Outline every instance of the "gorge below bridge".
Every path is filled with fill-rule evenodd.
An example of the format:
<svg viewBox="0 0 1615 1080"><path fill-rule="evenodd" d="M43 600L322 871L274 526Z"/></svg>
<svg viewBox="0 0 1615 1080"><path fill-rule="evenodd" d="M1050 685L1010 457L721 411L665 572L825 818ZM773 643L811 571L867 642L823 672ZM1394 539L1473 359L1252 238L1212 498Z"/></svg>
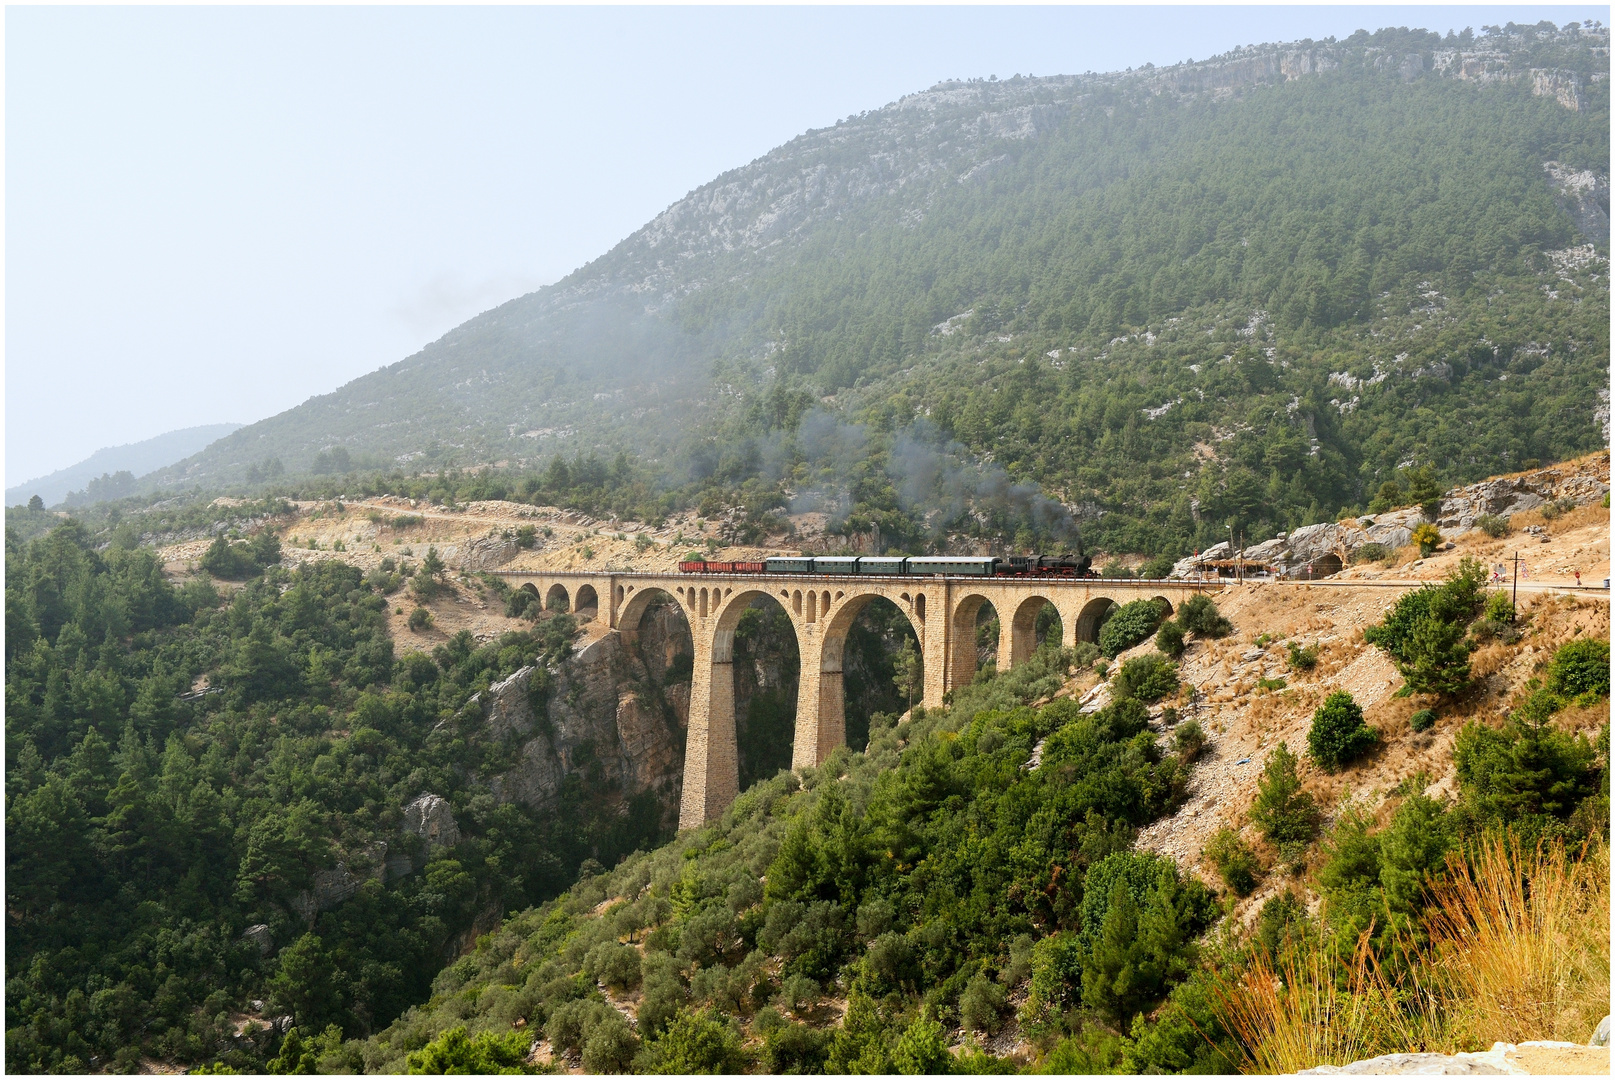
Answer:
<svg viewBox="0 0 1615 1080"><path fill-rule="evenodd" d="M854 619L874 599L888 600L906 617L915 634L923 661L923 706L942 707L950 690L971 683L977 671L977 616L988 603L999 616L998 670L1005 671L1030 658L1036 649L1036 622L1045 605L1058 612L1064 646L1097 641L1099 628L1113 607L1140 598L1162 598L1173 611L1193 593L1222 588L1217 582L1040 577L962 577L764 574L502 571L514 587L531 590L552 610L588 613L632 645L644 612L659 598L678 606L688 623L694 655L679 828L696 828L720 816L739 793L733 665L734 636L742 614L765 596L779 605L793 625L801 664L792 755L793 770L817 766L845 741L843 646Z"/></svg>

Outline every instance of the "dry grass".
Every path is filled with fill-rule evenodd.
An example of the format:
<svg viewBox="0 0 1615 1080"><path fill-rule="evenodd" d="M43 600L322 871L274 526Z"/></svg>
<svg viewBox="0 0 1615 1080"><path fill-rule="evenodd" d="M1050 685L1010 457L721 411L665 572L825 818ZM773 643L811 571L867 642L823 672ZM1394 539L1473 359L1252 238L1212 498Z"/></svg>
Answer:
<svg viewBox="0 0 1615 1080"><path fill-rule="evenodd" d="M1608 847L1596 839L1575 858L1560 844L1524 850L1507 838L1490 838L1449 859L1449 876L1434 890L1426 916L1427 946L1398 939L1395 948L1409 960L1394 978L1380 965L1365 932L1351 958L1343 962L1326 942L1312 941L1287 957L1276 970L1263 955L1216 989L1220 1013L1246 1050L1245 1072L1290 1073L1320 1065L1338 1065L1395 1052L1447 1052L1483 1049L1498 1041L1549 1039L1584 1043L1610 1006L1610 867Z"/></svg>
<svg viewBox="0 0 1615 1080"><path fill-rule="evenodd" d="M1596 525L1609 525L1611 510L1595 503L1577 507L1557 515L1550 520L1544 517L1539 509L1515 514L1509 518L1511 528L1517 533L1531 525L1543 525L1551 537L1580 528Z"/></svg>
<svg viewBox="0 0 1615 1080"><path fill-rule="evenodd" d="M1320 1065L1342 1065L1402 1049L1428 1046L1434 1023L1426 1006L1431 997L1416 986L1399 987L1389 979L1374 957L1367 932L1361 936L1342 985L1341 966L1328 948L1316 944L1285 960L1278 972L1260 954L1233 987L1223 987L1219 995L1225 1021L1247 1050L1246 1072L1262 1074L1291 1074Z"/></svg>
<svg viewBox="0 0 1615 1080"><path fill-rule="evenodd" d="M1436 893L1436 904L1426 921L1431 933L1430 958L1446 979L1450 1001L1449 1022L1457 1041L1480 1046L1533 1039L1551 1039L1584 1043L1610 1006L1610 868L1608 847L1594 840L1581 859L1570 858L1561 844L1522 853L1501 837L1481 843L1468 859L1453 859L1451 876Z"/></svg>

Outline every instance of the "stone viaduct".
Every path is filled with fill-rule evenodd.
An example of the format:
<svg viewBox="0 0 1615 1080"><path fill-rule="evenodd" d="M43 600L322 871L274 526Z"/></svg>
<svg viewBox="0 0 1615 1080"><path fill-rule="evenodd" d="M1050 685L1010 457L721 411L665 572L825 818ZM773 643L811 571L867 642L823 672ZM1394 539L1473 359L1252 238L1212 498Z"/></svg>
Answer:
<svg viewBox="0 0 1615 1080"><path fill-rule="evenodd" d="M743 612L764 596L780 604L795 628L801 663L792 764L797 769L819 765L845 738L842 657L846 634L858 613L876 597L891 601L908 619L920 644L924 673L923 706L940 707L951 689L971 683L977 668L976 624L980 608L989 602L999 617L998 670L1007 670L1030 657L1036 648L1035 623L1044 605L1052 605L1059 615L1065 646L1097 639L1099 627L1113 605L1158 596L1175 608L1192 593L1221 588L1218 583L1056 578L902 577L758 574L605 573L502 571L501 576L537 593L548 607L597 620L632 644L644 611L659 597L680 607L688 623L695 650L679 827L697 827L719 816L739 792L732 665L734 633Z"/></svg>

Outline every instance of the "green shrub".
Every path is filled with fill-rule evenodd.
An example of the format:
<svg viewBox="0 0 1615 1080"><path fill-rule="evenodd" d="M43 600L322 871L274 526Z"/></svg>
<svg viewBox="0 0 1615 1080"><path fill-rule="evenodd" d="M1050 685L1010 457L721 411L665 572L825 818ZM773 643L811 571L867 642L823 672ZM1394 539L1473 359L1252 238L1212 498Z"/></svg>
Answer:
<svg viewBox="0 0 1615 1080"><path fill-rule="evenodd" d="M1512 621L1514 613L1513 601L1508 591L1496 590L1487 593L1484 604L1484 616L1486 620L1496 623L1508 623Z"/></svg>
<svg viewBox="0 0 1615 1080"><path fill-rule="evenodd" d="M1100 658L1101 654L1097 644L1090 642L1079 642L1071 652L1071 664L1078 669L1088 669L1093 667L1095 661Z"/></svg>
<svg viewBox="0 0 1615 1080"><path fill-rule="evenodd" d="M469 1038L463 1025L450 1029L407 1057L408 1071L413 1074L462 1075L470 1074L535 1073L540 1070L525 1064L531 1038L520 1031L501 1034L484 1032Z"/></svg>
<svg viewBox="0 0 1615 1080"><path fill-rule="evenodd" d="M1112 699L1133 698L1145 703L1152 703L1176 691L1179 685L1177 667L1158 652L1132 658L1125 662L1111 681Z"/></svg>
<svg viewBox="0 0 1615 1080"><path fill-rule="evenodd" d="M1319 646L1315 644L1304 647L1295 642L1289 642L1288 647L1288 656L1290 669L1298 671L1311 671L1316 667L1319 657Z"/></svg>
<svg viewBox="0 0 1615 1080"><path fill-rule="evenodd" d="M1554 834L1575 812L1581 802L1599 792L1600 772L1597 753L1584 737L1567 734L1548 723L1515 717L1502 730L1470 722L1456 738L1453 757L1460 789L1460 802L1469 826L1475 829L1508 826L1524 836Z"/></svg>
<svg viewBox="0 0 1615 1080"><path fill-rule="evenodd" d="M1306 932L1308 925L1307 907L1287 888L1283 893L1272 897L1265 901L1256 919L1251 938L1252 946L1271 957L1279 955L1286 946L1298 939Z"/></svg>
<svg viewBox="0 0 1615 1080"><path fill-rule="evenodd" d="M1466 557L1442 584L1425 587L1401 596L1379 624L1364 629L1365 640L1387 652L1406 682L1406 692L1454 695L1468 687L1470 645L1465 639L1466 628L1482 607L1486 570L1476 559Z"/></svg>
<svg viewBox="0 0 1615 1080"><path fill-rule="evenodd" d="M610 941L597 944L586 956L583 970L590 977L620 992L637 988L641 979L641 964L639 951L632 946Z"/></svg>
<svg viewBox="0 0 1615 1080"><path fill-rule="evenodd" d="M281 546L277 536L265 529L246 543L233 544L223 536L217 537L199 560L200 568L216 578L226 580L243 580L261 573L268 566L281 562Z"/></svg>
<svg viewBox="0 0 1615 1080"><path fill-rule="evenodd" d="M758 1014L753 1026L763 1037L761 1063L765 1072L772 1075L822 1073L833 1033L803 1024L786 1021L773 1009L765 1009Z"/></svg>
<svg viewBox="0 0 1615 1080"><path fill-rule="evenodd" d="M529 550L535 547L537 542L537 531L534 525L522 525L517 528L515 538L519 549Z"/></svg>
<svg viewBox="0 0 1615 1080"><path fill-rule="evenodd" d="M1165 615L1168 606L1162 601L1153 599L1140 599L1120 606L1102 626L1099 635L1099 647L1105 655L1112 658L1143 641L1155 632Z"/></svg>
<svg viewBox="0 0 1615 1080"><path fill-rule="evenodd" d="M1492 514L1483 514L1475 519L1474 525L1488 536L1495 538L1501 538L1508 535L1512 529L1508 517Z"/></svg>
<svg viewBox="0 0 1615 1080"><path fill-rule="evenodd" d="M1220 611L1214 601L1207 594L1197 593L1183 602L1177 614L1177 620L1185 630L1204 638L1221 638L1233 631L1233 625Z"/></svg>
<svg viewBox="0 0 1615 1080"><path fill-rule="evenodd" d="M1587 697L1592 698L1608 697L1610 692L1610 642L1606 639L1577 639L1566 644L1557 650L1548 667L1547 686L1549 691L1567 698Z"/></svg>
<svg viewBox="0 0 1615 1080"><path fill-rule="evenodd" d="M1426 557L1430 556L1441 541L1441 535L1437 526L1425 521L1414 528L1411 536L1412 542L1418 546L1421 556Z"/></svg>
<svg viewBox="0 0 1615 1080"><path fill-rule="evenodd" d="M411 630L417 631L431 627L434 621L432 614L427 608L417 606L408 617L408 625Z"/></svg>
<svg viewBox="0 0 1615 1080"><path fill-rule="evenodd" d="M741 1035L733 1020L726 1020L713 1010L705 1009L697 1011L681 1011L658 1037L645 1042L633 1062L633 1072L656 1074L712 1074L741 1072L745 1064Z"/></svg>
<svg viewBox="0 0 1615 1080"><path fill-rule="evenodd" d="M1353 564L1383 561L1389 558L1392 553L1391 549L1385 544L1374 542L1361 545L1352 553L1351 560Z"/></svg>
<svg viewBox="0 0 1615 1080"><path fill-rule="evenodd" d="M1193 941L1210 923L1216 909L1213 897L1197 879L1181 879L1175 862L1136 851L1112 854L1091 867L1085 877L1082 910L1082 936L1088 947L1082 959L1082 1003L1101 1012L1123 1025L1150 1002L1158 999L1193 969L1197 956Z"/></svg>
<svg viewBox="0 0 1615 1080"><path fill-rule="evenodd" d="M928 1009L920 1014L899 1037L892 1056L898 1072L907 1075L935 1075L948 1073L952 1059L948 1047L947 1033L941 1024L930 1017Z"/></svg>
<svg viewBox="0 0 1615 1080"><path fill-rule="evenodd" d="M1544 519L1550 521L1576 508L1577 504L1574 498L1566 496L1555 499L1542 506L1539 511Z"/></svg>
<svg viewBox="0 0 1615 1080"><path fill-rule="evenodd" d="M1206 738L1202 728L1197 721L1191 719L1181 724L1173 734L1174 748L1181 761L1188 762L1195 760L1204 748Z"/></svg>
<svg viewBox="0 0 1615 1080"><path fill-rule="evenodd" d="M1420 709L1410 716L1410 726L1413 732L1423 732L1433 728L1437 720L1437 715L1432 709Z"/></svg>
<svg viewBox="0 0 1615 1080"><path fill-rule="evenodd" d="M1266 839L1275 844L1289 858L1305 848L1315 835L1319 815L1314 801L1310 795L1302 791L1297 769L1298 759L1282 741L1268 756L1258 788L1258 795L1252 807L1251 818Z"/></svg>
<svg viewBox="0 0 1615 1080"><path fill-rule="evenodd" d="M1162 624L1157 633L1155 643L1158 650L1163 654L1174 659L1180 657L1183 653L1185 648L1184 641L1185 632L1181 625L1174 620L1168 620Z"/></svg>
<svg viewBox="0 0 1615 1080"><path fill-rule="evenodd" d="M592 1074L626 1073L631 1070L640 1042L621 1013L613 1008L600 1016L582 1043L581 1062L584 1072Z"/></svg>
<svg viewBox="0 0 1615 1080"><path fill-rule="evenodd" d="M1171 571L1175 561L1170 555L1155 555L1143 563L1139 570L1139 577L1143 579L1165 579Z"/></svg>
<svg viewBox="0 0 1615 1080"><path fill-rule="evenodd" d="M959 1009L961 1024L966 1031L978 1031L991 1034L999 1029L1003 1014L1008 1004L1007 994L1003 987L983 974L979 973L969 981L960 997Z"/></svg>
<svg viewBox="0 0 1615 1080"><path fill-rule="evenodd" d="M505 615L509 618L517 618L536 613L539 607L537 595L532 591L524 588L512 591L506 600Z"/></svg>
<svg viewBox="0 0 1615 1080"><path fill-rule="evenodd" d="M1232 828L1224 827L1215 834L1206 846L1203 853L1216 867L1220 876L1227 887L1240 896L1248 895L1254 888L1261 868L1255 853Z"/></svg>
<svg viewBox="0 0 1615 1080"><path fill-rule="evenodd" d="M1309 751L1314 760L1327 771L1333 772L1366 754L1378 741L1378 731L1364 723L1362 710L1349 693L1338 691L1331 694L1315 712L1308 736Z"/></svg>

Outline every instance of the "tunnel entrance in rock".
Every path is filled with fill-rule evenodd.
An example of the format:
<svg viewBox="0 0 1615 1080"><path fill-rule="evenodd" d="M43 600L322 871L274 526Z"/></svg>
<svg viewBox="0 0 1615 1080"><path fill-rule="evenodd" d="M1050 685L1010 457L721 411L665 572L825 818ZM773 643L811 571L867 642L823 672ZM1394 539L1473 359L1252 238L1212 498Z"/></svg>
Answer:
<svg viewBox="0 0 1615 1080"><path fill-rule="evenodd" d="M843 649L843 677L846 745L857 752L867 747L872 717L878 714L896 716L921 702L924 686L923 651L908 616L893 602L881 597L870 597L859 611L848 628Z"/></svg>
<svg viewBox="0 0 1615 1080"><path fill-rule="evenodd" d="M1343 561L1338 555L1330 553L1314 559L1305 565L1296 576L1301 580L1317 580L1330 577L1341 572L1343 568Z"/></svg>
<svg viewBox="0 0 1615 1080"><path fill-rule="evenodd" d="M781 604L770 596L759 594L743 612L734 631L733 656L734 696L739 789L743 791L758 781L772 777L782 769L791 769L801 662L795 626Z"/></svg>

